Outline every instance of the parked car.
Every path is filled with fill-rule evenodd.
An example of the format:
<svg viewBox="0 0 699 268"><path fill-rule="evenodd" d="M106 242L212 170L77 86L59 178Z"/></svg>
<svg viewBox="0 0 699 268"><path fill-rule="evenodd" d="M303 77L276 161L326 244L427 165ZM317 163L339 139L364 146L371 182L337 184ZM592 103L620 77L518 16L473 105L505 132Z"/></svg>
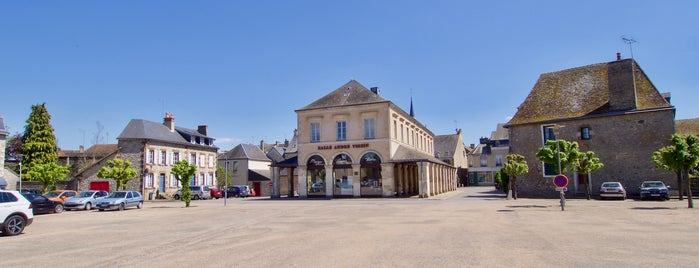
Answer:
<svg viewBox="0 0 699 268"><path fill-rule="evenodd" d="M235 187L238 187L240 191L239 194L240 197L247 197L252 196L252 189L247 185L238 185Z"/></svg>
<svg viewBox="0 0 699 268"><path fill-rule="evenodd" d="M80 192L78 196L70 199L66 200L64 204L66 210L80 209L83 210L90 210L97 205L98 201L107 197L109 193L103 190L89 190Z"/></svg>
<svg viewBox="0 0 699 268"><path fill-rule="evenodd" d="M31 202L33 209L34 214L61 213L64 211L64 205L57 201L51 200L39 194L34 194L26 193L22 194L25 198Z"/></svg>
<svg viewBox="0 0 699 268"><path fill-rule="evenodd" d="M669 200L669 186L667 186L661 181L643 181L640 187L640 199L642 200L651 198L655 198L660 199Z"/></svg>
<svg viewBox="0 0 699 268"><path fill-rule="evenodd" d="M627 192L626 191L620 182L603 182L600 187L600 199L611 198L620 198L623 200L625 200L627 196Z"/></svg>
<svg viewBox="0 0 699 268"><path fill-rule="evenodd" d="M7 236L13 236L22 233L26 226L32 224L33 220L33 214L31 202L17 191L0 190L0 230L2 231L2 235Z"/></svg>
<svg viewBox="0 0 699 268"><path fill-rule="evenodd" d="M98 202L98 206L99 211L119 209L117 210L124 210L125 208L134 206L140 209L142 208L144 199L140 193L136 191L117 191L112 193L106 198L102 199Z"/></svg>
<svg viewBox="0 0 699 268"><path fill-rule="evenodd" d="M191 198L192 200L205 199L211 199L211 195L210 188L207 186L188 186L191 191ZM173 196L174 199L179 200L181 197L181 190L177 190Z"/></svg>
<svg viewBox="0 0 699 268"><path fill-rule="evenodd" d="M56 190L48 192L43 196L51 200L59 202L64 205L65 201L78 195L78 191L68 190Z"/></svg>
<svg viewBox="0 0 699 268"><path fill-rule="evenodd" d="M218 199L222 197L222 195L223 191L215 187L211 187L210 190L210 194L212 198L214 198Z"/></svg>
<svg viewBox="0 0 699 268"><path fill-rule="evenodd" d="M324 190L325 188L324 182L323 181L319 181L317 182L312 184L311 187L311 192L319 192Z"/></svg>
<svg viewBox="0 0 699 268"><path fill-rule="evenodd" d="M240 188L237 186L228 186L225 193L226 197L240 197Z"/></svg>
<svg viewBox="0 0 699 268"><path fill-rule="evenodd" d="M20 191L21 193L22 194L28 193L41 195L44 194L40 191L42 190L35 189L23 189Z"/></svg>

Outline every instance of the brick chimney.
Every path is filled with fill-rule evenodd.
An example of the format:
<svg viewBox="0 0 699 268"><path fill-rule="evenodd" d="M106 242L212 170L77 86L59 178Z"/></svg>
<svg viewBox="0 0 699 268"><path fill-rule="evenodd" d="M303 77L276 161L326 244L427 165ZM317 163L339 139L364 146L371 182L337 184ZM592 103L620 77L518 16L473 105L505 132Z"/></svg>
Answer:
<svg viewBox="0 0 699 268"><path fill-rule="evenodd" d="M163 124L168 128L170 132L174 132L175 130L174 120L175 120L173 115L169 113L166 112Z"/></svg>
<svg viewBox="0 0 699 268"><path fill-rule="evenodd" d="M208 126L206 125L199 125L197 131L199 133L205 136L208 136Z"/></svg>
<svg viewBox="0 0 699 268"><path fill-rule="evenodd" d="M621 54L622 53L618 52L616 54L616 60L619 61L621 60Z"/></svg>

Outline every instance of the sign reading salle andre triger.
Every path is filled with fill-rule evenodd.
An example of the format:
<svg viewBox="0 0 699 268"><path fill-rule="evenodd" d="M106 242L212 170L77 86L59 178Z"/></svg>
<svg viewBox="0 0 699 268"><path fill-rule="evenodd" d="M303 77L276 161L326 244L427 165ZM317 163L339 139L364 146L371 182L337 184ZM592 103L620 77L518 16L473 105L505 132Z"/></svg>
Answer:
<svg viewBox="0 0 699 268"><path fill-rule="evenodd" d="M331 146L333 145L328 145L318 146L318 150L322 150L339 149L361 148L365 148L369 147L369 144L367 143L362 143L360 144L343 144L337 145Z"/></svg>

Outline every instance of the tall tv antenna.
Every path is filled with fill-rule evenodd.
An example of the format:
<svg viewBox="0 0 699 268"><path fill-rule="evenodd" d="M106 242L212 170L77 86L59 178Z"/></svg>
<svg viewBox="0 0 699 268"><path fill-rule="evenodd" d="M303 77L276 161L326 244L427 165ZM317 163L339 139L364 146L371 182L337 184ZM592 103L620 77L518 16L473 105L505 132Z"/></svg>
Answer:
<svg viewBox="0 0 699 268"><path fill-rule="evenodd" d="M632 43L633 44L638 42L632 37L628 38L624 36L622 36L621 39L624 43L628 44L630 49L631 58L634 59L632 47Z"/></svg>

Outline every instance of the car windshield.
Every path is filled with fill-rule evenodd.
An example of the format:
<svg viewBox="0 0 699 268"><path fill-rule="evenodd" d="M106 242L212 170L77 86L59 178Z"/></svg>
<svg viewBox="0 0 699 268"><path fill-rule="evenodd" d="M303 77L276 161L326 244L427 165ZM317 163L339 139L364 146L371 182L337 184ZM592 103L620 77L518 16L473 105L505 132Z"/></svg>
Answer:
<svg viewBox="0 0 699 268"><path fill-rule="evenodd" d="M108 197L113 198L124 198L126 196L126 192L115 192L113 193Z"/></svg>
<svg viewBox="0 0 699 268"><path fill-rule="evenodd" d="M58 197L60 194L60 192L48 192L50 193L46 193L45 196L50 198L54 197Z"/></svg>
<svg viewBox="0 0 699 268"><path fill-rule="evenodd" d="M606 183L601 186L603 187L620 187L620 184L618 183Z"/></svg>
<svg viewBox="0 0 699 268"><path fill-rule="evenodd" d="M652 182L648 183L643 183L643 187L664 187L664 184L660 182Z"/></svg>
<svg viewBox="0 0 699 268"><path fill-rule="evenodd" d="M80 193L79 197L83 198L88 197L92 197L94 193L95 192L89 191L85 191Z"/></svg>

